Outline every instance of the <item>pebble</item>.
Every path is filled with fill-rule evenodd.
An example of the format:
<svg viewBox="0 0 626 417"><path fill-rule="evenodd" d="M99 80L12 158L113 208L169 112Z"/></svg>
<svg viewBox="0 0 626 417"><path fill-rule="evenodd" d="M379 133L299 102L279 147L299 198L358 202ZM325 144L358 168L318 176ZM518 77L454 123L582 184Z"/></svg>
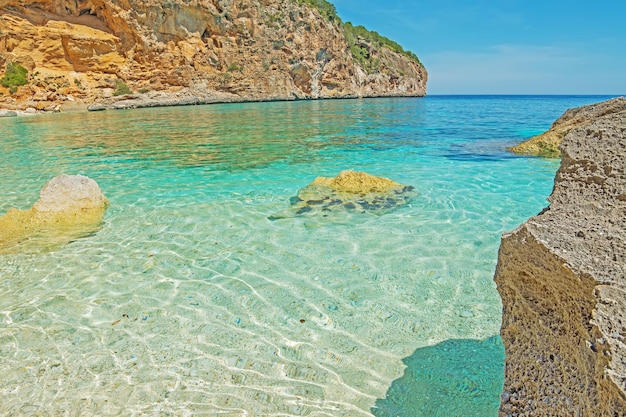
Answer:
<svg viewBox="0 0 626 417"><path fill-rule="evenodd" d="M17 116L17 112L10 110L0 110L0 117L15 117Z"/></svg>
<svg viewBox="0 0 626 417"><path fill-rule="evenodd" d="M465 318L469 318L474 316L473 312L469 310L465 309L466 310L463 310L459 313L461 317Z"/></svg>

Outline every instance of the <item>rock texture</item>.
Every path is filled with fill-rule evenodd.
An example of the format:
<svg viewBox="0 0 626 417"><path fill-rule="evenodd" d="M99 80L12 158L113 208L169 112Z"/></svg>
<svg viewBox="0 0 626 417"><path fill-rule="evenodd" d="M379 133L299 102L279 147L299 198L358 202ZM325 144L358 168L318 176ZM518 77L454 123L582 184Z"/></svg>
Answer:
<svg viewBox="0 0 626 417"><path fill-rule="evenodd" d="M562 116L553 123L549 130L509 149L513 152L521 154L551 157L560 157L560 152L559 147L564 137L571 131L594 122L599 118L606 117L610 117L615 114L626 112L626 98L622 97L618 97L610 100L590 105L567 110Z"/></svg>
<svg viewBox="0 0 626 417"><path fill-rule="evenodd" d="M506 348L505 390L502 399L500 416L626 416L626 157L626 113L602 117L568 133L561 146L562 160L548 208L513 232L503 236L495 277L503 303L503 319L501 335Z"/></svg>
<svg viewBox="0 0 626 417"><path fill-rule="evenodd" d="M106 198L95 181L87 177L79 175L71 176L63 174L50 180L41 190L39 199L29 210L20 210L13 208L0 218L0 253L16 251L18 246L30 240L28 247L53 246L66 243L76 238L96 232L100 228L105 212L109 204Z"/></svg>
<svg viewBox="0 0 626 417"><path fill-rule="evenodd" d="M147 101L155 105L154 99L162 98L169 104L183 104L219 101L244 101L377 96L424 96L428 74L419 62L385 47L366 45L370 58L380 64L376 73L367 73L351 56L340 21L328 17L299 0L170 0L0 0L0 69L10 62L17 62L29 71L29 83L12 95L0 86L0 107L23 110L27 107L50 111L96 104L95 109L114 107L119 99L128 100L114 95L122 92L120 81L135 94L134 101L117 107L137 107L143 105L139 93L160 92Z"/></svg>
<svg viewBox="0 0 626 417"><path fill-rule="evenodd" d="M311 215L320 214L325 215L331 212L340 211L367 212L375 214L382 214L407 203L416 194L413 186L406 186L386 178L373 176L364 172L348 170L340 172L335 178L318 177L310 184L299 191L297 197L292 198L292 208L269 217L273 220L307 214Z"/></svg>

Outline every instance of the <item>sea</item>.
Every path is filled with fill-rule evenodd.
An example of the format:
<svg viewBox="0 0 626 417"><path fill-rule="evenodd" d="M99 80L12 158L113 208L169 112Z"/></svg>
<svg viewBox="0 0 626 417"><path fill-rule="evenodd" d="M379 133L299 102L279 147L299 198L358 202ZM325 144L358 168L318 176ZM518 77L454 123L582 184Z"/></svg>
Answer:
<svg viewBox="0 0 626 417"><path fill-rule="evenodd" d="M505 351L499 336L502 304L493 278L501 235L512 230L547 206L559 160L514 155L505 149L543 131L567 109L606 100L608 96L431 96L423 97L247 103L34 115L0 119L0 213L32 207L46 181L60 174L82 174L94 179L110 202L101 230L61 245L37 235L0 255L0 416L255 416L496 417L504 381ZM319 176L333 177L345 170L362 171L414 187L414 196L384 212L354 211L289 211L299 191Z"/></svg>

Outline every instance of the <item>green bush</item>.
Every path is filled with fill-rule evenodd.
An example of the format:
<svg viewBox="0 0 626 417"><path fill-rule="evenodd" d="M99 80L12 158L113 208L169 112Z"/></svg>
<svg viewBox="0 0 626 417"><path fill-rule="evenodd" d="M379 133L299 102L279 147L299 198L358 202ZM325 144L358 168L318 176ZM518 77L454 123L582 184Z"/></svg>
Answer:
<svg viewBox="0 0 626 417"><path fill-rule="evenodd" d="M362 38L368 43L372 45L373 49L378 49L384 46L407 57L420 65L422 65L419 59L413 52L404 50L401 45L381 35L374 31L370 31L362 26L354 26L349 22L343 23L337 13L335 6L326 0L291 0L295 3L300 5L305 4L316 9L326 18L332 22L336 22L342 27L350 52L357 63L365 70L370 73L379 71L381 64L378 60L372 59L370 52L358 44L358 37Z"/></svg>
<svg viewBox="0 0 626 417"><path fill-rule="evenodd" d="M123 80L116 80L115 85L115 90L113 94L114 96L118 96L127 94L131 94L132 92Z"/></svg>
<svg viewBox="0 0 626 417"><path fill-rule="evenodd" d="M335 21L341 24L341 20L338 15L336 9L334 5L325 0L293 0L298 4L306 4L316 9L326 18L330 21Z"/></svg>
<svg viewBox="0 0 626 417"><path fill-rule="evenodd" d="M6 68L5 75L0 79L0 83L3 87L8 88L12 95L17 92L17 88L20 86L26 85L28 82L27 76L28 72L24 67L14 62L8 63Z"/></svg>
<svg viewBox="0 0 626 417"><path fill-rule="evenodd" d="M237 71L242 71L243 68L242 67L239 63L235 62L234 62L230 64L227 69L228 72Z"/></svg>
<svg viewBox="0 0 626 417"><path fill-rule="evenodd" d="M367 43L375 50L382 47L386 47L409 58L421 66L419 59L414 53L404 50L401 45L381 35L374 31L370 31L361 25L357 26L353 26L351 22L345 22L343 26L344 35L350 51L355 61L365 70L369 73L376 72L380 70L381 65L380 61L371 57L370 51L360 45L359 38L363 39Z"/></svg>

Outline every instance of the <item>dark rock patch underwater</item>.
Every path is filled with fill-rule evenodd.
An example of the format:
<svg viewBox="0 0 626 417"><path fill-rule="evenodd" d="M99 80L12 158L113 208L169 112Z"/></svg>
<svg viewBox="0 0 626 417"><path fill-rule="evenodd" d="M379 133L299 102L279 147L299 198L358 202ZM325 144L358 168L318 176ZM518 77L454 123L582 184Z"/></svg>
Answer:
<svg viewBox="0 0 626 417"><path fill-rule="evenodd" d="M413 186L406 186L385 178L373 176L367 173L352 171L342 171L336 178L318 177L310 184L299 191L297 196L291 198L291 207L269 217L270 221L304 215L328 215L329 213L342 211L346 212L367 213L381 215L408 203L417 194Z"/></svg>

